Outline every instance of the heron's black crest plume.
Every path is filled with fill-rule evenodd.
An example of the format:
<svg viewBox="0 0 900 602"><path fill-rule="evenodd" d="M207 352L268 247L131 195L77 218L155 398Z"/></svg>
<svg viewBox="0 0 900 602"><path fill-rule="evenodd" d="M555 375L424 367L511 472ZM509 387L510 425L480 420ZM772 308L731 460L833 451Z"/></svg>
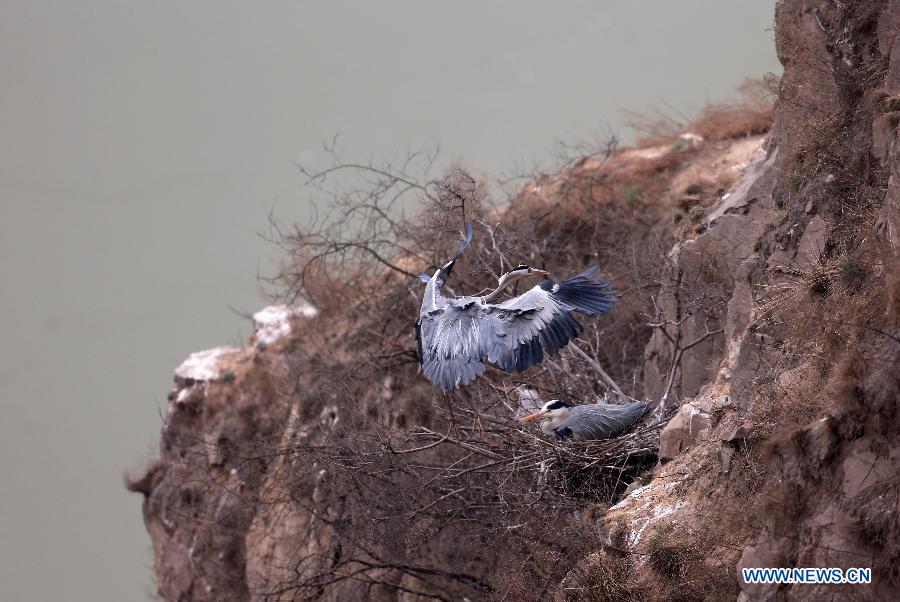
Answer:
<svg viewBox="0 0 900 602"><path fill-rule="evenodd" d="M466 237L462 242L458 250L455 254L450 261L454 262L460 257L464 250L468 247L471 242L473 238L473 229L471 223L466 223L465 227L466 229Z"/></svg>
<svg viewBox="0 0 900 602"><path fill-rule="evenodd" d="M471 223L466 223L466 236L460 245L457 251L450 260L447 261L442 267L444 277L450 274L455 263L471 242L473 238L473 231ZM418 276L418 279L422 282L427 284L431 278L426 272Z"/></svg>

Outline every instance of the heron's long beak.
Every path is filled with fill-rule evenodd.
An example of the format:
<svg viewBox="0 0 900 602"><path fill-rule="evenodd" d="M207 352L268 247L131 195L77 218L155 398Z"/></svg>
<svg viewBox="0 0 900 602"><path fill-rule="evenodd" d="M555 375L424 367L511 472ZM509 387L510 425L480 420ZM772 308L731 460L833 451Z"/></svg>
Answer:
<svg viewBox="0 0 900 602"><path fill-rule="evenodd" d="M529 421L537 419L545 415L548 412L542 411L541 411L525 416L521 419L524 421Z"/></svg>
<svg viewBox="0 0 900 602"><path fill-rule="evenodd" d="M548 275L549 273L548 271L540 270L541 269L532 268L531 274L536 275Z"/></svg>

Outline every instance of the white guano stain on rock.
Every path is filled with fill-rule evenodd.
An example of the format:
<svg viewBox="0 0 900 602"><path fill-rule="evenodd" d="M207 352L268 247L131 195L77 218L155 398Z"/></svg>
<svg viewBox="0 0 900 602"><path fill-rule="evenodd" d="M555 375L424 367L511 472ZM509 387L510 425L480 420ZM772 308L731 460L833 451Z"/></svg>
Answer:
<svg viewBox="0 0 900 602"><path fill-rule="evenodd" d="M608 510L607 516L616 516L612 524L617 523L625 528L619 531L622 537L622 543L632 548L641 542L643 536L647 529L663 519L680 511L688 505L687 501L678 499L673 489L679 485L680 480L666 483L651 483L633 491L617 504Z"/></svg>
<svg viewBox="0 0 900 602"><path fill-rule="evenodd" d="M299 317L311 318L318 314L318 310L309 304L298 306L282 304L283 305L268 306L253 315L253 320L256 340L268 345L272 344L290 334L291 330L291 319Z"/></svg>
<svg viewBox="0 0 900 602"><path fill-rule="evenodd" d="M223 346L193 353L187 357L175 371L176 380L189 381L209 381L218 379L220 376L219 360L225 355L241 351L238 348Z"/></svg>
<svg viewBox="0 0 900 602"><path fill-rule="evenodd" d="M186 388L179 389L175 401L178 404L182 404L187 402L191 391L190 387Z"/></svg>
<svg viewBox="0 0 900 602"><path fill-rule="evenodd" d="M641 538L648 527L668 516L687 506L689 502L682 500L678 500L673 506L656 506L652 508L652 514L634 519L630 522L631 529L627 539L629 547L633 547L640 542Z"/></svg>
<svg viewBox="0 0 900 602"><path fill-rule="evenodd" d="M648 484L636 489L621 501L609 509L611 511L620 510L631 504L634 499L641 499L642 494L655 488L658 485Z"/></svg>
<svg viewBox="0 0 900 602"><path fill-rule="evenodd" d="M691 132L684 132L686 133L679 134L678 138L688 143L692 146L696 146L704 142L704 137L698 134Z"/></svg>

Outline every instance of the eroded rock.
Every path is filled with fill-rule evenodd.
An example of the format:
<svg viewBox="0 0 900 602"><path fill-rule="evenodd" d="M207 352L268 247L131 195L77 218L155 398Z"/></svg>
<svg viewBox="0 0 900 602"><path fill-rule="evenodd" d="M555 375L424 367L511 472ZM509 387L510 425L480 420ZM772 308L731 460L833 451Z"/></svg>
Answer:
<svg viewBox="0 0 900 602"><path fill-rule="evenodd" d="M318 314L318 310L309 304L299 305L283 305L268 306L253 315L254 336L256 341L265 345L271 345L282 339L286 338L291 332L291 324L293 320L300 318L312 318Z"/></svg>
<svg viewBox="0 0 900 602"><path fill-rule="evenodd" d="M192 353L174 371L176 383L181 385L204 381L218 380L224 372L223 366L224 362L242 352L238 347L217 347L210 349Z"/></svg>
<svg viewBox="0 0 900 602"><path fill-rule="evenodd" d="M664 462L673 459L709 435L711 424L711 417L708 411L703 410L699 403L688 402L682 405L660 434L659 459Z"/></svg>
<svg viewBox="0 0 900 602"><path fill-rule="evenodd" d="M760 237L777 218L772 194L776 173L777 148L767 152L755 152L753 158L743 174L726 194L709 210L705 231L694 238L676 245L670 254L674 266L673 271L659 296L659 306L666 319L679 324L681 339L686 342L698 342L682 354L675 390L682 396L696 396L703 384L713 381L727 350L734 344L725 338L725 332L733 338L745 330L753 299L747 300L748 291L743 292L744 307L729 307L727 300L732 298L741 266L747 266L740 276L745 281L750 278L747 269L757 264L744 264L754 253ZM671 341L661 332L655 331L645 351L645 384L651 398L660 396L666 385L673 352ZM675 315L684 308L684 295L714 299L726 299L721 305L712 303L687 315ZM728 317L743 320L741 326L729 325Z"/></svg>

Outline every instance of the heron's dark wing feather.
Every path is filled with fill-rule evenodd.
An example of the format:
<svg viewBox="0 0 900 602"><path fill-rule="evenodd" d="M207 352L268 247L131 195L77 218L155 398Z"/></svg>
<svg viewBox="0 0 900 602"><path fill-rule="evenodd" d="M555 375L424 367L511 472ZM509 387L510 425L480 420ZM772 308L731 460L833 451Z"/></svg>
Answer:
<svg viewBox="0 0 900 602"><path fill-rule="evenodd" d="M545 290L556 300L568 308L592 316L596 316L610 310L615 303L617 292L611 289L611 280L604 275L597 274L597 266L592 266L580 274L574 277L557 284L547 278L539 286Z"/></svg>
<svg viewBox="0 0 900 602"><path fill-rule="evenodd" d="M421 327L422 323L422 319L420 318L415 321L415 336L417 345L418 357L420 363L424 362L423 355L422 330Z"/></svg>
<svg viewBox="0 0 900 602"><path fill-rule="evenodd" d="M515 298L500 304L485 306L484 317L485 326L481 332L482 338L482 352L487 360L500 366L503 370L520 372L543 360L543 349L540 343L540 334L546 323L552 320L556 312L555 306L541 290L536 287Z"/></svg>
<svg viewBox="0 0 900 602"><path fill-rule="evenodd" d="M491 329L484 331L488 338L484 343L487 359L507 371L521 372L544 361L544 352L554 354L573 337L581 331L581 325L544 290L538 285L519 296L489 308L486 318Z"/></svg>
<svg viewBox="0 0 900 602"><path fill-rule="evenodd" d="M571 429L575 438L582 440L589 440L606 439L617 436L635 424L646 411L649 404L641 402L637 402L623 405L603 404L595 404L574 406L570 408L570 418L561 426Z"/></svg>
<svg viewBox="0 0 900 602"><path fill-rule="evenodd" d="M572 315L568 306L562 303L540 284L519 296L494 306L488 313L493 332L504 332L504 346L488 346L488 361L496 362L503 370L520 372L543 361L545 352L554 355L573 338L581 332L582 327Z"/></svg>
<svg viewBox="0 0 900 602"><path fill-rule="evenodd" d="M554 429L554 433L558 439L564 439L573 437L573 432L571 428L565 427Z"/></svg>

